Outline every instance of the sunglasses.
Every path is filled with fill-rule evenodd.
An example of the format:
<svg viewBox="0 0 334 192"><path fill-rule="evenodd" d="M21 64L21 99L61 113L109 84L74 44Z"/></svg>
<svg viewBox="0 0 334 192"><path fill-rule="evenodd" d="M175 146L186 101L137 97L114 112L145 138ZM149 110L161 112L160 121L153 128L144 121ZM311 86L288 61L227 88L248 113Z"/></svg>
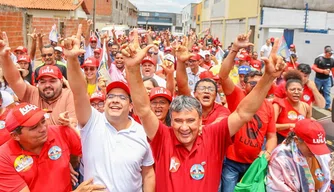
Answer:
<svg viewBox="0 0 334 192"><path fill-rule="evenodd" d="M96 41L92 41L89 43L98 43Z"/></svg>
<svg viewBox="0 0 334 192"><path fill-rule="evenodd" d="M96 69L96 67L85 67L84 70L85 72L90 71L95 71Z"/></svg>
<svg viewBox="0 0 334 192"><path fill-rule="evenodd" d="M46 57L46 56L50 57L54 54L52 53L48 53L50 54L41 54L42 57Z"/></svg>
<svg viewBox="0 0 334 192"><path fill-rule="evenodd" d="M257 81L248 81L250 82L246 82L250 84L250 86L255 87L257 83Z"/></svg>

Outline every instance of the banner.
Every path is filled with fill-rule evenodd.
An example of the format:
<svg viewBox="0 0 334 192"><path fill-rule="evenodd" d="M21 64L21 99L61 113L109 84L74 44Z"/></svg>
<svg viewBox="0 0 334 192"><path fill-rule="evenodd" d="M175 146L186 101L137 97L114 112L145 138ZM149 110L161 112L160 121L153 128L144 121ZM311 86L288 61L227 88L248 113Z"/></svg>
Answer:
<svg viewBox="0 0 334 192"><path fill-rule="evenodd" d="M289 60L290 56L290 52L285 39L283 35L279 42L279 48L277 54L281 56L287 60Z"/></svg>
<svg viewBox="0 0 334 192"><path fill-rule="evenodd" d="M52 28L49 34L49 40L54 42L58 42L58 37L56 25L55 23L52 27Z"/></svg>

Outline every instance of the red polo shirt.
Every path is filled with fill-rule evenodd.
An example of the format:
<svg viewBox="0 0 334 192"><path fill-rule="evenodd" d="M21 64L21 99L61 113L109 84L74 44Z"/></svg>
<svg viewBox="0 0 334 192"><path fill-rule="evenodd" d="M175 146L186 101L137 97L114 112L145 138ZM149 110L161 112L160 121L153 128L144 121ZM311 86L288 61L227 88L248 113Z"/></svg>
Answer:
<svg viewBox="0 0 334 192"><path fill-rule="evenodd" d="M220 122L204 127L202 135L197 137L191 151L188 151L177 139L173 131L173 128L168 127L160 122L158 130L154 138L150 143L153 155L155 159L156 185L156 192L176 192L213 191L217 191L219 186L223 159L227 148L231 143L230 135L228 130L227 117Z"/></svg>
<svg viewBox="0 0 334 192"><path fill-rule="evenodd" d="M217 118L224 117L228 117L230 115L230 111L225 107L219 104L215 103L214 104L213 108L206 117L203 117L202 115L202 125L208 125L214 122Z"/></svg>
<svg viewBox="0 0 334 192"><path fill-rule="evenodd" d="M10 110L6 109L3 114L0 115L0 146L7 142L11 137L10 138L10 134L5 127L5 119L7 115Z"/></svg>
<svg viewBox="0 0 334 192"><path fill-rule="evenodd" d="M255 59L251 59L250 64L250 66L254 68L259 71L261 71L262 65L261 61L256 59L255 61Z"/></svg>
<svg viewBox="0 0 334 192"><path fill-rule="evenodd" d="M70 159L70 154L77 155L81 155L81 144L79 136L70 128L62 126L48 126L48 138L43 147L39 155L23 150L17 141L11 139L6 143L0 147L0 191L4 191L8 192L13 191L19 191L27 186L32 191L62 191L60 192L72 191L69 165Z"/></svg>
<svg viewBox="0 0 334 192"><path fill-rule="evenodd" d="M303 101L310 105L315 101L314 95L311 89L306 85L304 85L303 95L302 96L301 101ZM286 87L286 82L284 81L276 87L275 92L275 96L279 98L285 98L287 97L286 92L285 85Z"/></svg>

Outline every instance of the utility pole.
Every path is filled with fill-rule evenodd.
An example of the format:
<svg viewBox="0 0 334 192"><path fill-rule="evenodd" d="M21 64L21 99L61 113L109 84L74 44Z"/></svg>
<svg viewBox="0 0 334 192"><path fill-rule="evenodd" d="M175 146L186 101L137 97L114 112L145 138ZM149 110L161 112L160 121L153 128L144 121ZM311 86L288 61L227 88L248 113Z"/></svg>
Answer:
<svg viewBox="0 0 334 192"><path fill-rule="evenodd" d="M95 30L96 16L96 0L94 0L93 3L93 31L95 35Z"/></svg>

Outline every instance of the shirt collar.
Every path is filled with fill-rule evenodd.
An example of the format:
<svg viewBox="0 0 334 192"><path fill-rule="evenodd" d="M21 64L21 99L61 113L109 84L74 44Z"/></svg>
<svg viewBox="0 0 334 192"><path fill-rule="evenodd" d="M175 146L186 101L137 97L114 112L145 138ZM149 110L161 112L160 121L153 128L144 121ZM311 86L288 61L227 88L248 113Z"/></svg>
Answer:
<svg viewBox="0 0 334 192"><path fill-rule="evenodd" d="M132 117L128 116L128 117L131 121L131 125L128 128L118 131L109 123L106 117L105 113L103 113L104 119L105 124L109 127L114 131L120 133L125 133L136 132L137 130L137 128L136 123Z"/></svg>

